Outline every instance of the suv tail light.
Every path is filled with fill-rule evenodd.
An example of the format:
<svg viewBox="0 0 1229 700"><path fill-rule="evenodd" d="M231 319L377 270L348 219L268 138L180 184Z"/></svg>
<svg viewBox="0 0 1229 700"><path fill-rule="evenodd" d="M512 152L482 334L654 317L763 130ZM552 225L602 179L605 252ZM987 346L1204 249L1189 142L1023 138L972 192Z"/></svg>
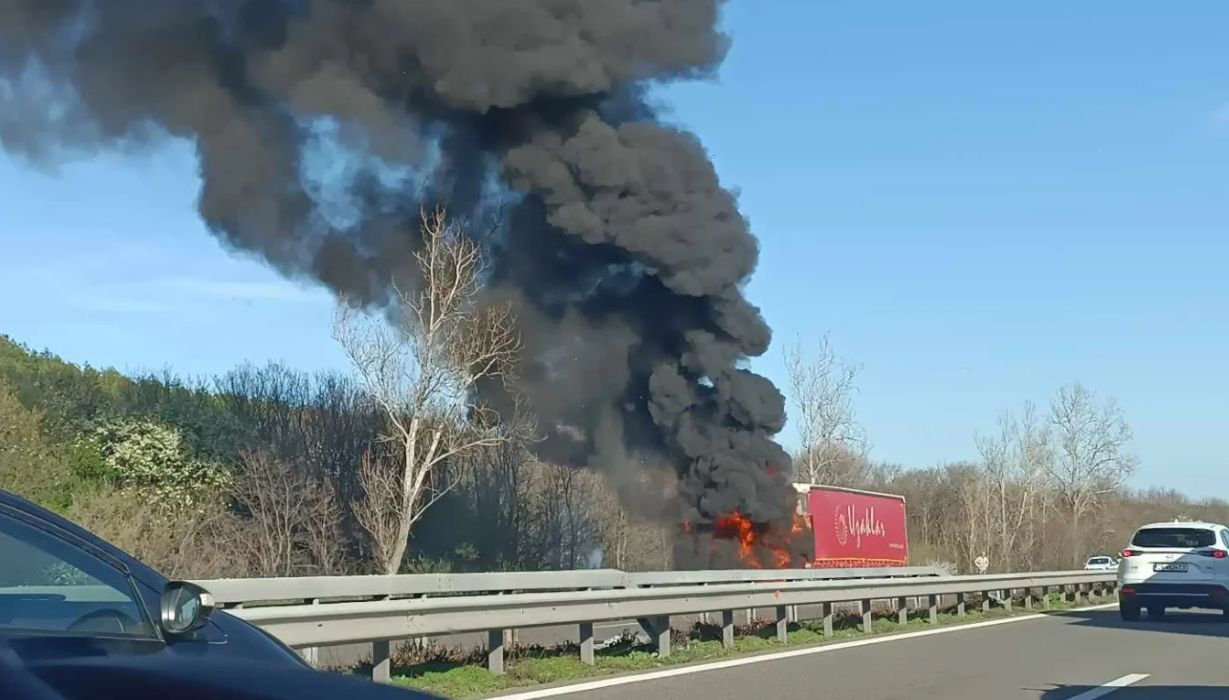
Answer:
<svg viewBox="0 0 1229 700"><path fill-rule="evenodd" d="M1121 553L1122 557L1127 558L1134 556L1138 556L1140 553L1139 551L1130 549L1124 549Z"/></svg>

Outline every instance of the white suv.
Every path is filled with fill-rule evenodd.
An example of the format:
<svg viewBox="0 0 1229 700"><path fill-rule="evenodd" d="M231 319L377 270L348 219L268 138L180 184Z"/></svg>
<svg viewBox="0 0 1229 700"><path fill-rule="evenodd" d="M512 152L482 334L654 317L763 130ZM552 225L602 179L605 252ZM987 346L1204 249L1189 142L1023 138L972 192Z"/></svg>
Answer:
<svg viewBox="0 0 1229 700"><path fill-rule="evenodd" d="M1127 548L1123 550L1118 570L1120 612L1123 620L1138 621L1142 609L1146 608L1150 618L1161 618L1167 608L1204 608L1219 609L1229 616L1229 529L1222 525L1200 522L1173 521L1146 525L1137 530Z"/></svg>
<svg viewBox="0 0 1229 700"><path fill-rule="evenodd" d="M1084 566L1084 570L1116 570L1118 567L1118 562L1113 558L1106 556L1093 556L1088 559Z"/></svg>

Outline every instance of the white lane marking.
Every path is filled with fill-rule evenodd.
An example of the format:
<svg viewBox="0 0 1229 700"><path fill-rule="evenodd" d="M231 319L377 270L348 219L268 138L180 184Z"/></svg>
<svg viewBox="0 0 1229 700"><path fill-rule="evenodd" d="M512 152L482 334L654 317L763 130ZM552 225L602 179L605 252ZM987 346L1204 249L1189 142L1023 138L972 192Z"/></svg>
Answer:
<svg viewBox="0 0 1229 700"><path fill-rule="evenodd" d="M1092 700L1102 697L1122 688L1132 685L1149 677L1149 674L1129 674L1068 699L1071 700Z"/></svg>
<svg viewBox="0 0 1229 700"><path fill-rule="evenodd" d="M585 692L624 685L749 665L847 649L1008 624L1051 617L1043 613L1039 613L966 624L959 624L920 631L883 636L745 657L605 679L503 695L494 696L491 700L531 700ZM1117 607L1117 603L1074 609L1070 612L1105 609Z"/></svg>

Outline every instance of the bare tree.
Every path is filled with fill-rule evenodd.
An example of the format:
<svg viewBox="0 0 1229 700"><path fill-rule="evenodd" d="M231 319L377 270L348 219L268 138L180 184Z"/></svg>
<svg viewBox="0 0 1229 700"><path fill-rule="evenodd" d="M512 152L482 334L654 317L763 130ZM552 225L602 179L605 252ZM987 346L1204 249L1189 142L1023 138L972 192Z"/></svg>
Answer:
<svg viewBox="0 0 1229 700"><path fill-rule="evenodd" d="M340 526L341 514L331 484L313 479L304 472L264 452L246 452L241 455L242 468L230 490L230 497L240 509L239 517L233 520L230 532L222 534L227 547L242 554L249 563L251 574L259 576L292 576L307 573L332 574L344 570L345 548Z"/></svg>
<svg viewBox="0 0 1229 700"><path fill-rule="evenodd" d="M381 571L389 573L390 562L399 562L405 550L398 539L403 526L403 467L391 462L369 449L361 459L359 482L363 493L352 505L352 510L358 523L368 535L372 558ZM398 554L399 546L402 551Z"/></svg>
<svg viewBox="0 0 1229 700"><path fill-rule="evenodd" d="M1045 479L1053 458L1048 428L1039 422L1035 405L1026 402L1019 416L1007 412L999 418L999 435L990 437L977 436L975 440L982 459L981 467L988 487L990 501L985 524L995 538L989 557L996 565L1018 570L1022 564L1018 542L1027 537L1031 542L1033 521L1030 517L1035 511L1035 500L1045 486Z"/></svg>
<svg viewBox="0 0 1229 700"><path fill-rule="evenodd" d="M508 424L519 424L475 399L479 385L500 381L509 383L513 362L522 345L509 304L483 304L479 298L485 268L481 248L464 231L449 222L443 209L422 213L421 244L414 257L416 278L411 288L394 287L394 300L386 315L371 316L342 301L338 306L333 334L353 364L362 386L384 415L386 426L382 439L397 445L396 495L387 506L398 524L394 533L367 531L373 539L393 537L393 541L376 544L382 569L389 574L399 571L413 526L431 505L453 488L461 477L461 469L442 470L447 461L474 449L492 446L515 437Z"/></svg>
<svg viewBox="0 0 1229 700"><path fill-rule="evenodd" d="M1081 519L1096 507L1104 496L1118 490L1136 467L1136 459L1125 451L1133 432L1116 403L1111 398L1100 404L1092 393L1079 383L1061 389L1051 402L1051 424L1054 434L1056 456L1050 463L1047 470L1061 502L1070 518L1070 541L1072 549L1072 563L1078 566L1083 556L1082 546Z"/></svg>
<svg viewBox="0 0 1229 700"><path fill-rule="evenodd" d="M863 462L867 447L865 433L857 422L852 400L858 369L838 359L826 334L812 353L806 352L800 340L786 351L786 364L793 402L797 412L795 418L801 444L795 467L797 477L811 483L847 485L857 477L853 473Z"/></svg>

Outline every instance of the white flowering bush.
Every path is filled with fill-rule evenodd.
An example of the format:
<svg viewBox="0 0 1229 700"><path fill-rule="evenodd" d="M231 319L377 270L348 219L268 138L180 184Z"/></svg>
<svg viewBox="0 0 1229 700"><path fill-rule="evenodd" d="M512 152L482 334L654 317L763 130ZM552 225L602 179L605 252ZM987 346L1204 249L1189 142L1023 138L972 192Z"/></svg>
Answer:
<svg viewBox="0 0 1229 700"><path fill-rule="evenodd" d="M102 457L107 477L123 488L135 489L153 499L158 506L172 510L193 507L204 495L217 493L229 484L229 475L219 464L193 457L185 447L182 433L174 427L148 420L127 419L109 423L94 429L89 437Z"/></svg>

